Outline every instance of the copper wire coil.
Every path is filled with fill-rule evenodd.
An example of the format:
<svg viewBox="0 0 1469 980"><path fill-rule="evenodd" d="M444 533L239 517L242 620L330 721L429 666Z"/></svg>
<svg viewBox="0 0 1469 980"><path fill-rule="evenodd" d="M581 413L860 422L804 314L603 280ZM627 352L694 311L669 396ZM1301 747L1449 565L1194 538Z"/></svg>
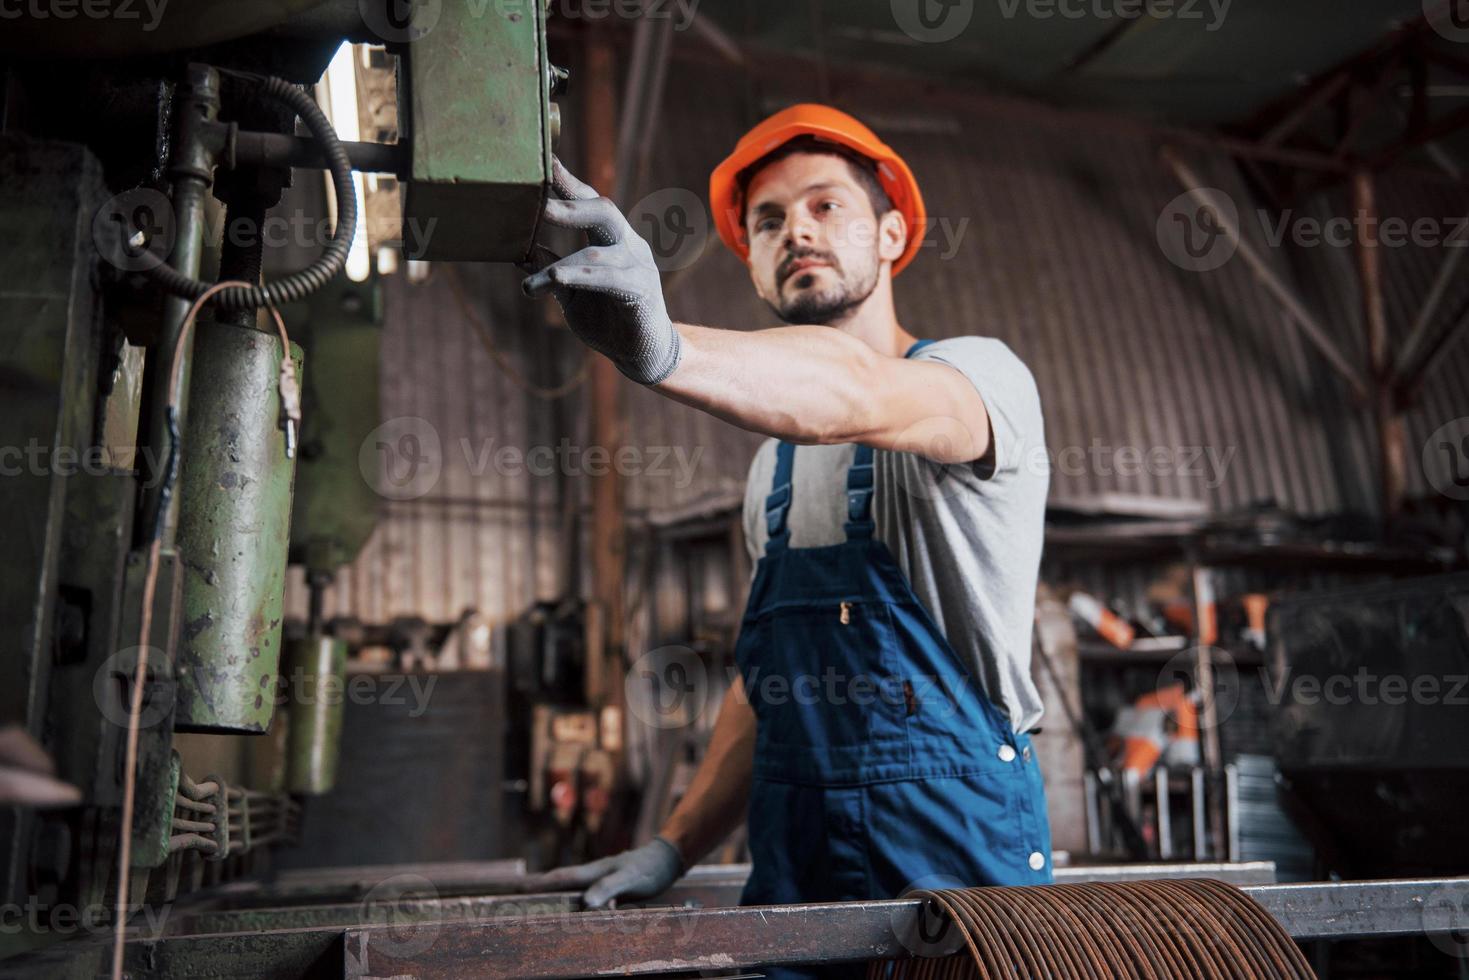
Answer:
<svg viewBox="0 0 1469 980"><path fill-rule="evenodd" d="M991 887L914 892L909 896L926 902L925 913L958 933L945 943L927 939L910 959L874 961L868 968L868 980L958 980L1012 978L1107 978L1237 980L1315 977L1303 954L1277 921L1257 903L1235 887L1208 878L1126 882L1099 882L1029 887Z"/></svg>

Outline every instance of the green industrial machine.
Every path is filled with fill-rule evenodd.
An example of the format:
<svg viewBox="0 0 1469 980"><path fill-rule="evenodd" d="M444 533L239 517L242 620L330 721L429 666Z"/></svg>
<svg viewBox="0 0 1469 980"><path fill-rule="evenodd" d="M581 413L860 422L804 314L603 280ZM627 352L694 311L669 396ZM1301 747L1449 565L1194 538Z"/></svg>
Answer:
<svg viewBox="0 0 1469 980"><path fill-rule="evenodd" d="M187 731L259 734L270 729L280 652L295 457L282 452L282 434L278 425L280 340L272 335L229 323L200 324L195 334L190 393L191 424L183 442L178 546L184 556L182 631L175 666L179 694L175 727ZM290 353L300 363L300 347Z"/></svg>
<svg viewBox="0 0 1469 980"><path fill-rule="evenodd" d="M400 77L400 100L411 123L408 180L404 195L404 249L409 257L424 259L516 261L529 254L551 166L551 145L560 119L551 97L562 76L550 68L545 49L544 11L539 3L492 4L482 8L468 3L444 3L434 28L407 48Z"/></svg>
<svg viewBox="0 0 1469 980"><path fill-rule="evenodd" d="M382 302L378 281L352 282L340 271L359 209L350 169L390 174L402 190L405 254L422 259L519 260L529 254L549 173L559 72L547 61L542 3L491 5L472 17L464 4L445 4L432 32L385 36L394 4L294 1L255 9L209 0L172 0L157 32L120 20L35 20L29 11L0 31L0 460L0 519L10 561L0 585L0 729L19 729L82 803L48 807L27 798L0 798L0 909L28 911L0 922L0 975L91 977L107 971L111 924L120 913L137 925L182 894L265 873L272 849L294 842L304 806L335 783L347 646L321 617L323 591L370 537L381 503L359 468L358 450L377 423ZM342 41L382 45L399 60L400 136L396 144L342 144L307 95ZM334 239L282 275L261 276L273 259L261 239L220 234L239 223L259 229L286 189L320 181L323 168L331 175L336 207L309 192L290 195L287 206L334 217ZM286 622L287 564L301 565L311 598L306 621ZM129 944L126 967L131 976L197 976L202 964L163 966ZM212 296L189 325L189 306L219 279L247 283ZM89 929L55 929L52 909L87 913ZM123 845L129 908L116 908ZM292 343L284 348L270 306L278 308Z"/></svg>
<svg viewBox="0 0 1469 980"><path fill-rule="evenodd" d="M308 581L323 579L351 560L366 542L375 527L380 499L361 473L359 450L379 423L379 339L383 316L381 288L376 280L357 283L342 277L286 311L296 338L312 352L312 365L303 378L304 402L309 409L304 415L289 541L291 563L305 566Z"/></svg>
<svg viewBox="0 0 1469 980"><path fill-rule="evenodd" d="M296 794L319 795L330 791L335 784L343 715L347 645L345 641L313 631L309 636L289 642L283 667L285 684L292 693L290 698L291 712L287 738L285 779L290 792Z"/></svg>
<svg viewBox="0 0 1469 980"><path fill-rule="evenodd" d="M359 283L340 278L290 310L297 334L313 353L313 369L305 375L305 403L298 480L290 526L290 561L303 567L310 595L310 607L304 635L286 641L280 677L289 709L284 778L290 793L318 795L334 787L343 714L347 645L343 639L325 634L321 606L322 590L367 541L376 523L379 499L365 479L359 463L360 449L377 425L379 389L378 339L382 321L382 293L376 280Z"/></svg>

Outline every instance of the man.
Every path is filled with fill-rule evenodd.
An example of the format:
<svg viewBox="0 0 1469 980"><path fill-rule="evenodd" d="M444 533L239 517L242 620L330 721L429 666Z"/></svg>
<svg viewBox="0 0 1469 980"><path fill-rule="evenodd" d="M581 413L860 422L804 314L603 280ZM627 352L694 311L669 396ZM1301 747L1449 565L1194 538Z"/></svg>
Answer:
<svg viewBox="0 0 1469 980"><path fill-rule="evenodd" d="M920 342L899 323L891 279L916 257L926 216L916 180L902 160L859 121L828 106L796 105L756 125L711 176L711 203L720 238L746 262L756 291L789 326L748 332L671 322L651 252L612 205L558 166L545 220L587 232L591 245L528 276L525 290L555 294L573 331L637 382L744 428L770 435L751 466L744 513L747 542L758 563L736 651L739 673L721 709L706 757L683 799L653 842L621 854L551 873L549 885L584 886L587 906L658 894L748 815L753 871L742 897L745 904L889 898L911 887L1050 882L1049 830L1040 778L1028 735L1040 719L1041 703L1029 676L1030 635L1047 484L1040 403L1029 371L1000 340L971 336Z"/></svg>

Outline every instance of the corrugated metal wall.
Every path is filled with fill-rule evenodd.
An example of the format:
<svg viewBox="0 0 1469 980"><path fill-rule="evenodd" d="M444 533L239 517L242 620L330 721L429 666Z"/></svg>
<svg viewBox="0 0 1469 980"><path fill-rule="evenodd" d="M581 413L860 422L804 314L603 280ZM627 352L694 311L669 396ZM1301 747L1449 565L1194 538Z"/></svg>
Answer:
<svg viewBox="0 0 1469 980"><path fill-rule="evenodd" d="M1166 261L1154 225L1180 188L1158 161L1155 139L1138 125L1013 101L958 96L913 82L830 75L831 101L866 118L908 159L922 182L933 222L932 245L896 283L903 324L919 336L995 335L1012 345L1037 375L1053 462L1052 504L1088 506L1116 495L1192 501L1217 512L1268 501L1305 516L1375 506L1376 452L1367 418L1236 257L1214 272L1189 273ZM405 613L444 619L473 604L497 620L561 589L556 480L475 472L460 446L531 446L577 436L587 408L580 391L552 406L523 394L493 365L455 305L440 272L425 285L388 281L383 417L418 415L434 423L445 447L445 472L435 493L418 501L387 504L376 537L331 594L328 610L378 620ZM747 126L786 100L818 97L809 66L751 74L682 60L673 67L649 179L638 194L680 186L704 199L708 171ZM627 442L642 452L640 471L629 475L627 501L634 518L738 497L757 437L629 385ZM1227 161L1191 151L1191 164L1238 203L1245 230L1284 275L1295 277L1356 364L1365 362L1350 250L1269 248L1245 187ZM536 328L509 269L461 271L506 354L545 383L573 371L581 352L564 332ZM668 309L678 319L737 328L772 326L776 319L755 299L743 268L711 235L699 261L667 279ZM1410 426L1411 488L1423 488L1417 456L1428 431L1468 410L1469 350L1460 350L1436 372ZM1390 323L1400 340L1443 250L1394 249L1386 258ZM1383 214L1461 216L1469 207L1465 194L1390 180L1381 193ZM1120 447L1161 453L1159 471L1118 472ZM681 447L684 463L648 472L658 452Z"/></svg>
<svg viewBox="0 0 1469 980"><path fill-rule="evenodd" d="M575 365L582 352L567 332L537 329L533 308L521 300L514 269L446 266L434 269L427 281L413 285L402 273L385 279L381 387L382 419L417 418L413 431L422 438L427 466L439 466L439 478L422 497L382 500L380 524L362 553L327 590L325 614L354 616L370 622L384 622L398 616L421 616L432 621L452 620L472 606L496 621L511 617L537 598L560 594L561 476L527 464L523 455L533 447L555 447L560 437L560 407L524 392L495 364L455 298L452 275L493 331L497 348L535 384L554 384L558 361ZM305 591L296 568L291 587L292 615L305 615Z"/></svg>

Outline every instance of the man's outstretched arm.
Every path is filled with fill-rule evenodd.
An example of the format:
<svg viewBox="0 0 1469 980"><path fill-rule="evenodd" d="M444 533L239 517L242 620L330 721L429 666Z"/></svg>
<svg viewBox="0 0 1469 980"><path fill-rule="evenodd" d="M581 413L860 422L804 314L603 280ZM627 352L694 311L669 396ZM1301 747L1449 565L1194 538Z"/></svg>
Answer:
<svg viewBox="0 0 1469 980"><path fill-rule="evenodd" d="M948 366L882 355L857 339L823 326L790 326L757 331L735 331L673 323L665 308L659 273L647 243L635 233L613 203L574 177L555 160L553 190L542 211L547 222L586 232L590 245L533 272L522 284L526 294L552 293L561 305L569 326L587 345L609 357L629 378L746 429L800 443L860 442L878 448L914 452L944 464L980 459L989 448L991 427L982 397L960 372Z"/></svg>
<svg viewBox="0 0 1469 980"><path fill-rule="evenodd" d="M882 355L862 341L825 326L788 326L749 332L676 324L681 340L681 358L676 368L655 390L746 429L801 444L862 443L876 448L915 452L941 463L968 462L982 457L988 451L990 426L982 398L965 375L945 364Z"/></svg>

